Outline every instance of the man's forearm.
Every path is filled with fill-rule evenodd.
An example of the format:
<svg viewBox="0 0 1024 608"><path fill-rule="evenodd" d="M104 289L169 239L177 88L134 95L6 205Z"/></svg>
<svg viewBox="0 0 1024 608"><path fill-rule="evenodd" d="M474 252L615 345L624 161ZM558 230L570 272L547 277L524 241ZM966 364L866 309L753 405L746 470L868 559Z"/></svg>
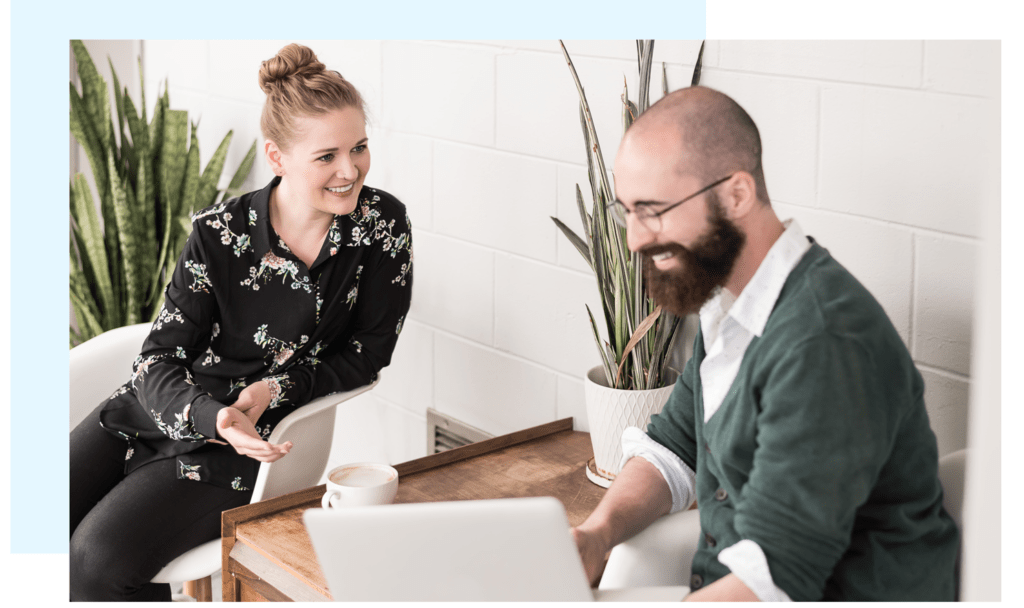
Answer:
<svg viewBox="0 0 1024 608"><path fill-rule="evenodd" d="M668 484L656 467L643 458L635 457L627 462L595 510L579 528L584 531L595 534L604 540L609 549L639 533L660 517L670 512L672 505L672 497Z"/></svg>

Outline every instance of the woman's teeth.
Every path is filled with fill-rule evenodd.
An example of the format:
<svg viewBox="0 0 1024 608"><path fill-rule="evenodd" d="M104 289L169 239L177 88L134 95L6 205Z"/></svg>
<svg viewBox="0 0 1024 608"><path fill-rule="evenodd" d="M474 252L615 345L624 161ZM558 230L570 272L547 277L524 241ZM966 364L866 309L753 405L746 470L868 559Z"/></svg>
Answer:
<svg viewBox="0 0 1024 608"><path fill-rule="evenodd" d="M332 192L339 193L344 193L350 191L354 185L354 183L343 187L338 187L334 188L330 187L326 188L328 190Z"/></svg>

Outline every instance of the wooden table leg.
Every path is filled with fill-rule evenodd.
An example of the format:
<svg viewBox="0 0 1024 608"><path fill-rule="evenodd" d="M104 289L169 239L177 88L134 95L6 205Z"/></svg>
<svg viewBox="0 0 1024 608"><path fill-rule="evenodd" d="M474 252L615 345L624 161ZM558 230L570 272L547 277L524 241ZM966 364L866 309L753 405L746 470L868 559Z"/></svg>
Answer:
<svg viewBox="0 0 1024 608"><path fill-rule="evenodd" d="M204 578L192 581L186 581L183 586L183 593L192 597L201 602L212 602L212 576L208 576Z"/></svg>

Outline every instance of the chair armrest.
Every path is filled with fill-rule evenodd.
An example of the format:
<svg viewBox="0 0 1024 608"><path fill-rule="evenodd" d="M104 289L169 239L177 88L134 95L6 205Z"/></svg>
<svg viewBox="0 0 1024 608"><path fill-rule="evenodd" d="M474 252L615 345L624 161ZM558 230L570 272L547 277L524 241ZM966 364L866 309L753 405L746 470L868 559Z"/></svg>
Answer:
<svg viewBox="0 0 1024 608"><path fill-rule="evenodd" d="M372 389L380 382L381 374L377 373L377 378L373 383L348 391L326 395L298 408L282 420L275 428L268 439L269 443L278 444L291 440L294 445L289 454L275 462L261 464L254 488L252 502L261 501L315 485L324 473L329 456L334 432L336 406Z"/></svg>
<svg viewBox="0 0 1024 608"><path fill-rule="evenodd" d="M600 590L642 587L660 587L685 586L689 584L692 560L697 548L700 531L699 512L695 509L679 512L661 517L646 529L627 541L615 547L611 552L599 585Z"/></svg>

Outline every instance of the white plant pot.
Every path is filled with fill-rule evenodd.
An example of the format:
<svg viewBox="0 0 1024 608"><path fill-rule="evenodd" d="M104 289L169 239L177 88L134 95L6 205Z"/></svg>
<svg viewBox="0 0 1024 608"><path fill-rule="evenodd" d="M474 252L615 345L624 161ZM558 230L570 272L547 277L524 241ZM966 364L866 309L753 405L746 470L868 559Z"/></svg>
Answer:
<svg viewBox="0 0 1024 608"><path fill-rule="evenodd" d="M595 459L594 470L587 466L587 475L593 482L606 488L620 471L622 455L621 437L625 428L632 426L645 430L652 416L661 411L673 389L672 384L662 388L647 390L621 390L608 387L602 366L596 366L587 373L585 380L585 401Z"/></svg>

